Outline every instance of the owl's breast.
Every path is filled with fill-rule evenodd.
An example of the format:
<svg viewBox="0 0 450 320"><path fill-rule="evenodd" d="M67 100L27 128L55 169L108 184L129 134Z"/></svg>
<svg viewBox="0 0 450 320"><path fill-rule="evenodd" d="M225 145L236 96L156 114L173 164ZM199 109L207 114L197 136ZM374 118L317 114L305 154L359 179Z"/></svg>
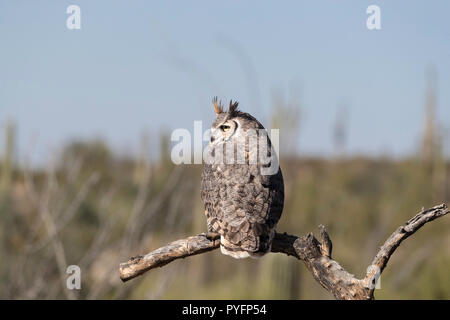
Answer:
<svg viewBox="0 0 450 320"><path fill-rule="evenodd" d="M254 165L247 165L235 164L231 165L223 164L206 164L203 170L201 191L202 199L205 205L207 216L213 217L231 224L241 225L244 219L252 224L270 223L274 225L278 221L283 207L284 193L281 171L277 175L271 176L264 176L260 174L258 166Z"/></svg>

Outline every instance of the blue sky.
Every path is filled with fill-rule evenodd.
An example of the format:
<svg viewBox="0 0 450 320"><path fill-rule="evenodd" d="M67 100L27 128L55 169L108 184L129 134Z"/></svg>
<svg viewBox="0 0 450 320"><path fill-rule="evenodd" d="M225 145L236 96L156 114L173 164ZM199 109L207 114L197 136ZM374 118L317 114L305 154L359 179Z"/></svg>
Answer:
<svg viewBox="0 0 450 320"><path fill-rule="evenodd" d="M344 100L349 106L348 152L376 155L387 152L396 156L411 154L417 146L423 125L425 80L425 69L432 64L437 72L437 117L444 126L450 128L450 2L446 1L208 1L12 1L0 0L0 123L12 118L18 124L19 154L23 154L32 148L38 160L71 139L101 137L118 150L131 152L138 147L140 134L144 130L155 136L163 129L192 128L194 120L203 120L207 125L214 119L210 101L215 94L225 100L238 99L242 110L250 112L268 126L275 90L287 95L296 87L302 108L302 123L298 148L299 152L326 155L333 151L332 130L337 108ZM381 7L381 30L369 31L366 27L366 9L371 3ZM71 3L81 7L81 30L67 30L66 25L66 9Z"/></svg>

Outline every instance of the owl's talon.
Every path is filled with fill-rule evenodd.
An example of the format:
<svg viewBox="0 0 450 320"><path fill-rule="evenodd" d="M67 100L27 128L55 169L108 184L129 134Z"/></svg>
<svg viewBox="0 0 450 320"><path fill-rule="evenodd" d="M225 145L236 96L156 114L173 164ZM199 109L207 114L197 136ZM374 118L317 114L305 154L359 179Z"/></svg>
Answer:
<svg viewBox="0 0 450 320"><path fill-rule="evenodd" d="M216 240L220 238L220 234L215 232L207 232L203 234L208 240L212 241Z"/></svg>

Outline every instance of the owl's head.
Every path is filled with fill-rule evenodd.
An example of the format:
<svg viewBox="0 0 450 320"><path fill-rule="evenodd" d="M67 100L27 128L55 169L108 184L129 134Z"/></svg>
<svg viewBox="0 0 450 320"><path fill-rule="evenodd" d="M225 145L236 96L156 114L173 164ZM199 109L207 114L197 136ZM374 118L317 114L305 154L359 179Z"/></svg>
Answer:
<svg viewBox="0 0 450 320"><path fill-rule="evenodd" d="M241 135L250 129L262 129L263 127L254 117L247 113L242 112L237 109L239 102L230 100L229 106L227 111L225 111L221 102L215 97L213 100L214 109L216 117L211 127L211 131L210 144L215 145L229 141L233 139L237 136L243 136Z"/></svg>

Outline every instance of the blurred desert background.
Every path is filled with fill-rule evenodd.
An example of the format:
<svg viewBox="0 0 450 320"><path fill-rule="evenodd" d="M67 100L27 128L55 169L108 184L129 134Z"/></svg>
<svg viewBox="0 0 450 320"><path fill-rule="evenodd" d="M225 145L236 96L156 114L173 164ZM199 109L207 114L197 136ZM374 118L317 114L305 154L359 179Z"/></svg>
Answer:
<svg viewBox="0 0 450 320"><path fill-rule="evenodd" d="M269 254L258 260L235 260L216 251L176 261L123 284L118 275L118 264L169 242L205 231L206 224L199 192L202 165L174 165L171 160L171 132L177 128L193 129L194 120L202 120L205 131L213 120L212 96L240 101L240 108L254 115L268 128L280 128L280 161L286 188L285 207L277 231L300 235L318 231L318 224L325 224L333 242L333 257L350 272L361 278L382 243L398 227L422 209L450 201L450 25L445 15L450 6L444 1L410 7L408 1L380 2L383 29L371 32L365 28L367 1L275 2L222 3L201 1L172 3L111 1L1 1L0 8L0 215L0 299L333 299L312 277L301 261L281 254ZM399 246L381 277L381 288L374 293L377 299L450 299L450 219L445 217L427 225ZM65 9L72 3L81 7L81 30L67 30ZM77 264L81 269L81 290L66 289L66 267Z"/></svg>

